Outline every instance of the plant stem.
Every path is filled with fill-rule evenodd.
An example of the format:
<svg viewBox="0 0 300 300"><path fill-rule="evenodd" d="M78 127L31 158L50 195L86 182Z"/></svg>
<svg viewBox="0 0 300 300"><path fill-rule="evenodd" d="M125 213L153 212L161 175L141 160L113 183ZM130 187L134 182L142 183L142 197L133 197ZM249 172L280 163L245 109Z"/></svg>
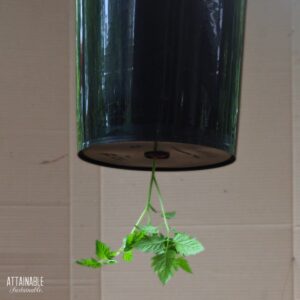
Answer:
<svg viewBox="0 0 300 300"><path fill-rule="evenodd" d="M134 233L137 229L137 228L143 220L146 214L148 213L149 219L150 221L151 219L151 217L149 211L151 206L151 202L152 196L153 185L156 181L155 174L156 166L156 162L157 161L153 160L152 167L152 171L151 176L148 193L147 202L145 207L140 216L136 222L130 233L130 234ZM121 245L123 246L116 252L116 256L123 252L125 245ZM169 226L167 230L169 234L169 230L170 232ZM164 211L163 214L165 215Z"/></svg>
<svg viewBox="0 0 300 300"><path fill-rule="evenodd" d="M170 228L166 217L166 213L163 202L164 202L162 195L160 191L160 189L156 178L154 175L154 183L157 190L159 202L160 202L161 211L162 211L163 218L167 233L167 237L169 238L170 234Z"/></svg>
<svg viewBox="0 0 300 300"><path fill-rule="evenodd" d="M156 162L157 161L153 160L152 169L151 178L149 188L148 195L148 199L147 204L149 209L150 208L151 202L152 191L153 187L153 183L155 179Z"/></svg>
<svg viewBox="0 0 300 300"><path fill-rule="evenodd" d="M136 228L142 221L147 213L149 213L149 211L151 204L151 200L152 194L153 184L155 180L155 176L156 164L155 160L153 160L152 169L151 177L149 186L148 195L147 203L142 213L137 221L134 226L131 232L129 233L133 233L136 229Z"/></svg>
<svg viewBox="0 0 300 300"><path fill-rule="evenodd" d="M151 178L149 186L148 194L147 205L148 220L148 224L151 224L152 222L151 214L150 211L152 195L153 185L154 178L155 176L156 164L155 160L153 160L152 167Z"/></svg>
<svg viewBox="0 0 300 300"><path fill-rule="evenodd" d="M137 229L138 226L141 222L145 216L148 211L148 204L147 204L139 218L132 229L130 233L130 234L134 233ZM120 255L123 251L125 247L124 243L118 250L116 253L116 256Z"/></svg>

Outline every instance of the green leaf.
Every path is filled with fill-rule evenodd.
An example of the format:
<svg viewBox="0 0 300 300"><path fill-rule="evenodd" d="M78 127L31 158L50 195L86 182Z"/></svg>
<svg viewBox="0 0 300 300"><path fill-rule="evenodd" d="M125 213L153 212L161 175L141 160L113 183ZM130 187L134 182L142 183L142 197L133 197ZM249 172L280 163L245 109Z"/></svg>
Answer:
<svg viewBox="0 0 300 300"><path fill-rule="evenodd" d="M159 232L159 228L151 225L147 225L145 226L140 226L140 229L143 233L148 234L158 234Z"/></svg>
<svg viewBox="0 0 300 300"><path fill-rule="evenodd" d="M165 237L156 235L152 235L154 236L145 236L139 241L134 245L134 248L146 253L160 253L164 251L166 239Z"/></svg>
<svg viewBox="0 0 300 300"><path fill-rule="evenodd" d="M165 213L165 217L168 219L174 219L172 218L176 217L176 212L174 211L170 212L167 212ZM163 217L163 213L161 216Z"/></svg>
<svg viewBox="0 0 300 300"><path fill-rule="evenodd" d="M99 268L103 265L95 259L93 258L87 258L89 259L85 259L77 260L76 263L82 266L93 268Z"/></svg>
<svg viewBox="0 0 300 300"><path fill-rule="evenodd" d="M133 251L131 250L129 251L127 251L123 253L123 260L127 262L131 262L133 259Z"/></svg>
<svg viewBox="0 0 300 300"><path fill-rule="evenodd" d="M204 247L203 246L199 241L192 237L184 233L177 233L174 238L173 240L175 244L175 247L178 253L185 256L194 255L204 251Z"/></svg>
<svg viewBox="0 0 300 300"><path fill-rule="evenodd" d="M145 234L143 232L139 231L134 231L134 232L128 235L125 240L125 246L124 251L126 252L131 250L132 248L133 250L134 245L143 238Z"/></svg>
<svg viewBox="0 0 300 300"><path fill-rule="evenodd" d="M192 270L188 262L185 258L181 257L180 257L176 259L176 262L178 266L186 272L188 273L192 273Z"/></svg>
<svg viewBox="0 0 300 300"><path fill-rule="evenodd" d="M115 255L115 253L111 251L111 250L107 245L102 242L98 240L96 240L96 253L97 257L101 260L108 260L112 259Z"/></svg>
<svg viewBox="0 0 300 300"><path fill-rule="evenodd" d="M157 256L152 257L152 264L151 264L154 271L157 275L164 286L173 276L178 269L178 268L176 260L176 252L172 250L167 250L165 253L156 255Z"/></svg>

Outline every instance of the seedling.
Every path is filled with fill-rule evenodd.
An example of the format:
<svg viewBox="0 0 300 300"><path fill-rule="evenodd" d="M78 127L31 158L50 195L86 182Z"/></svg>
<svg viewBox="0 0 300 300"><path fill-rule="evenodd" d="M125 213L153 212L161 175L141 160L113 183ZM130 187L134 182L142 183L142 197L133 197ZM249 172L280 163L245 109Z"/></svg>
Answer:
<svg viewBox="0 0 300 300"><path fill-rule="evenodd" d="M149 186L147 201L144 209L131 231L123 240L121 247L116 251L112 251L111 248L101 241L96 240L96 258L79 259L76 263L82 266L93 268L101 268L102 266L115 264L119 261L117 259L120 255L126 263L133 260L134 251L140 251L144 253L152 253L151 264L153 270L164 286L173 276L180 269L188 273L192 273L192 270L186 258L188 256L195 255L205 250L204 247L197 239L177 230L169 225L169 220L176 216L176 211L168 212L165 210L163 198L155 175L156 165L155 160L153 162L151 178ZM155 226L152 221L152 215L159 213L163 221L164 231L161 230L162 225ZM157 192L160 209L155 208L152 202L152 192L154 187ZM144 221L147 216L147 222Z"/></svg>

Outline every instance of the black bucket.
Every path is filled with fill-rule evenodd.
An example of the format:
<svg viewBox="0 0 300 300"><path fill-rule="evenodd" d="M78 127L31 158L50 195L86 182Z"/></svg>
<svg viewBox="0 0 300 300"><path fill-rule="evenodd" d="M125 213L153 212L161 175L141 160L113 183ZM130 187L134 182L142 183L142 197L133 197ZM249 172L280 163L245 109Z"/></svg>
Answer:
<svg viewBox="0 0 300 300"><path fill-rule="evenodd" d="M157 160L157 170L181 170L204 169L226 165L234 161L236 156L239 107L246 0L77 0L77 122L78 156L86 161L101 165L129 169L150 170L153 158Z"/></svg>

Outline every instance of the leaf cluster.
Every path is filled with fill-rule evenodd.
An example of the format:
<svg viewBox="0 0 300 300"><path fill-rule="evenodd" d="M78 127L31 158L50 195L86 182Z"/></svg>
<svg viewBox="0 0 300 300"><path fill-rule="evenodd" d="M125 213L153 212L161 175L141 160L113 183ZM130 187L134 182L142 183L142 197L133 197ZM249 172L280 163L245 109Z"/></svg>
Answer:
<svg viewBox="0 0 300 300"><path fill-rule="evenodd" d="M188 273L192 273L192 270L186 257L197 254L205 250L203 245L195 238L183 232L179 232L169 226L169 220L173 219L176 215L176 211L166 212L164 207L163 200L155 175L155 165L152 172L147 203L141 215L132 230L123 240L121 247L116 251L112 251L110 247L97 239L95 250L96 257L83 259L76 261L79 265L91 268L100 268L106 265L116 264L118 262L117 257L121 255L125 262L129 262L133 261L134 255L134 251L139 251L145 253L150 253L153 255L151 259L151 267L164 286L173 276L180 269ZM154 207L151 201L152 189L154 185L157 191L161 210L160 214L163 220L165 227L165 233L161 231L161 226L154 226L152 223L151 213L159 213L159 210ZM143 225L141 224L147 214L148 220L147 224Z"/></svg>
<svg viewBox="0 0 300 300"><path fill-rule="evenodd" d="M133 254L135 250L145 253L152 253L151 264L154 271L162 283L165 284L173 277L176 272L180 269L188 273L192 273L192 270L186 258L188 256L195 255L205 250L199 241L183 232L176 232L172 237L168 237L159 232L157 227L150 225L140 227L126 237L123 242L123 246L116 252L112 251L107 245L100 241L96 240L96 258L89 258L76 261L80 265L92 268L99 268L105 265L117 264L116 257L122 254L123 260L130 263L133 259Z"/></svg>

